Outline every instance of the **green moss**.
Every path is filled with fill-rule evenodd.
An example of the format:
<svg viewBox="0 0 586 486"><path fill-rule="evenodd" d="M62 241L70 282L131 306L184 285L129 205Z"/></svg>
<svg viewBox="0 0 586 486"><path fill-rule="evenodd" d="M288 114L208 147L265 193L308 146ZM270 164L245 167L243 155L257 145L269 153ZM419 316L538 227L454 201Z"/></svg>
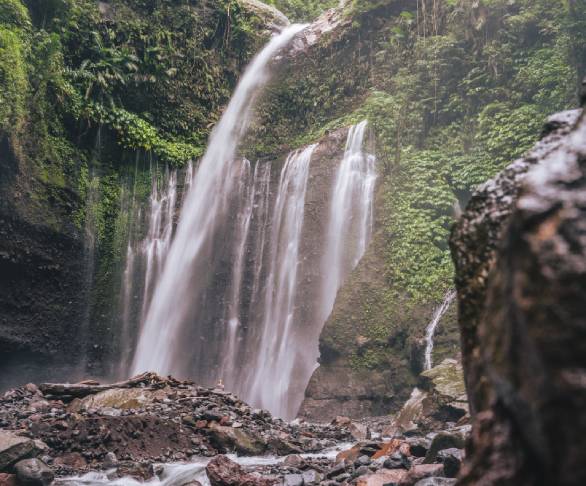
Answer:
<svg viewBox="0 0 586 486"><path fill-rule="evenodd" d="M15 28L29 28L31 24L27 9L20 0L3 0L0 4L0 26Z"/></svg>

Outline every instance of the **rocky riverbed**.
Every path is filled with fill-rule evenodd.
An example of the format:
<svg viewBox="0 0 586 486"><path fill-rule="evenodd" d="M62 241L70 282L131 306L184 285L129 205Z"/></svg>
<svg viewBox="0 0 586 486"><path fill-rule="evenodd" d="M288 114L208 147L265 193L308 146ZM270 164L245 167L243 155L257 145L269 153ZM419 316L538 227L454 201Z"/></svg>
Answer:
<svg viewBox="0 0 586 486"><path fill-rule="evenodd" d="M380 417L357 422L341 416L329 424L311 424L298 420L288 423L273 417L269 412L252 408L230 393L148 373L118 384L109 385L87 382L72 385L32 384L6 392L0 400L0 486L64 484L159 484L182 486L200 484L224 485L321 484L333 486L339 484L377 485L388 484L451 484L459 469L467 429L465 412L457 402L461 388L445 386L446 376L453 374L455 362L446 361L421 383L427 390L416 390L402 412L395 417ZM428 477L442 477L432 482L419 482Z"/></svg>

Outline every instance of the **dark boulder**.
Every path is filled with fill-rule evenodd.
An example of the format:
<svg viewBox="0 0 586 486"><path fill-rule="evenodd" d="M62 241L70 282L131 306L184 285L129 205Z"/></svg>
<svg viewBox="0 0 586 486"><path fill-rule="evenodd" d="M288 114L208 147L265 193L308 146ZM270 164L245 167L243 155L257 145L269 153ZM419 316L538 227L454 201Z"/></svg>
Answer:
<svg viewBox="0 0 586 486"><path fill-rule="evenodd" d="M474 423L471 443L459 484L481 486L501 484L566 486L586 484L586 314L583 309L586 298L586 119L575 111L559 114L549 120L542 139L526 157L514 163L478 190L453 232L451 243L456 269L465 376Z"/></svg>

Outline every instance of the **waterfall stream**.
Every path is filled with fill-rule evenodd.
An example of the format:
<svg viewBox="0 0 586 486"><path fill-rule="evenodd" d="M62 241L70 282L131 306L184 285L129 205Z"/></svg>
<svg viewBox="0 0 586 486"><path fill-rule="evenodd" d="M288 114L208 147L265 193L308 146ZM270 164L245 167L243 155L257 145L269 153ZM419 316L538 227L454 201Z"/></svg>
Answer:
<svg viewBox="0 0 586 486"><path fill-rule="evenodd" d="M200 163L192 183L163 272L158 282L141 332L133 365L134 373L150 369L164 374L183 371L176 358L179 353L179 344L182 338L182 326L192 312L192 304L206 289L206 279L201 277L207 273L215 239L218 235L218 229L227 216L227 204L224 196L231 193L233 181L231 173L237 147L248 126L252 110L259 94L270 78L269 63L277 52L306 26L294 24L272 39L252 62L239 84L223 116L211 135L207 151Z"/></svg>
<svg viewBox="0 0 586 486"><path fill-rule="evenodd" d="M345 154L337 174L331 203L327 239L322 266L323 280L322 294L320 302L321 312L320 318L324 323L332 311L338 290L350 272L363 256L372 232L374 191L376 178L375 156L363 150L367 121L363 121L350 129L346 145Z"/></svg>
<svg viewBox="0 0 586 486"><path fill-rule="evenodd" d="M424 357L424 366L427 371L433 367L432 357L434 342L434 337L436 329L442 318L448 310L450 305L457 295L456 291L450 290L445 296L443 301L434 312L432 319L428 325L426 331L426 345Z"/></svg>
<svg viewBox="0 0 586 486"><path fill-rule="evenodd" d="M293 418L301 404L306 386L317 364L319 335L342 284L363 256L372 233L374 188L376 179L375 156L366 148L367 122L361 122L349 130L343 155L332 158L315 144L290 153L284 162L252 162L236 156L239 142L246 129L256 99L269 78L269 61L303 26L293 26L274 38L250 65L210 140L208 150L197 168L187 167L183 203L177 204L177 174L169 173L164 191L153 185L150 206L144 216L148 229L137 261L137 244L129 245L122 301L137 292L129 278L139 260L145 271L139 286L142 290L139 333L131 369L132 374L148 370L194 379L209 386L222 378L227 388L255 406L266 408L279 417ZM173 233L173 210L182 207L177 227ZM308 206L307 197L312 192L313 201ZM318 156L320 163L314 166L313 158Z"/></svg>

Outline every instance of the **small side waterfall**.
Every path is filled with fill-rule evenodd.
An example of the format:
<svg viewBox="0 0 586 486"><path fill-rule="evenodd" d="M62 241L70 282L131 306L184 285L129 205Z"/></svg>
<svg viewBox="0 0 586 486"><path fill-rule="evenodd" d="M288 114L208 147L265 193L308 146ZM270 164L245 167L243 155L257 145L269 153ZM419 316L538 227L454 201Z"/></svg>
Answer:
<svg viewBox="0 0 586 486"><path fill-rule="evenodd" d="M178 345L184 337L182 325L194 315L193 304L198 302L209 288L210 264L213 260L214 243L219 234L219 229L229 216L227 195L231 194L234 180L231 173L238 143L246 131L257 98L270 77L269 65L275 54L306 26L294 24L272 39L252 62L239 84L223 116L211 135L207 152L200 163L188 194L166 264L155 290L139 340L133 366L133 372L154 370L164 374L184 372L178 355L188 351Z"/></svg>
<svg viewBox="0 0 586 486"><path fill-rule="evenodd" d="M129 228L129 233L125 259L125 266L122 275L121 295L120 299L122 327L121 345L122 357L119 367L121 375L126 374L132 354L133 342L132 336L136 333L135 324L143 321L157 279L161 273L172 240L174 224L174 216L177 206L178 189L177 184L177 171L167 171L160 176L156 169L152 173L151 191L148 206L142 207L138 204L134 193L122 198L123 204L128 207L123 208Z"/></svg>
<svg viewBox="0 0 586 486"><path fill-rule="evenodd" d="M434 312L432 319L428 325L426 331L426 345L424 357L424 366L427 371L433 367L432 357L434 342L434 337L436 329L442 318L448 310L450 305L457 295L457 291L451 290L445 295L443 302Z"/></svg>
<svg viewBox="0 0 586 486"><path fill-rule="evenodd" d="M338 170L331 202L329 222L322 266L323 282L321 302L320 318L324 323L331 313L338 291L344 281L363 256L372 233L374 192L376 179L375 156L364 151L364 140L368 121L363 121L351 128L347 140L344 158Z"/></svg>

